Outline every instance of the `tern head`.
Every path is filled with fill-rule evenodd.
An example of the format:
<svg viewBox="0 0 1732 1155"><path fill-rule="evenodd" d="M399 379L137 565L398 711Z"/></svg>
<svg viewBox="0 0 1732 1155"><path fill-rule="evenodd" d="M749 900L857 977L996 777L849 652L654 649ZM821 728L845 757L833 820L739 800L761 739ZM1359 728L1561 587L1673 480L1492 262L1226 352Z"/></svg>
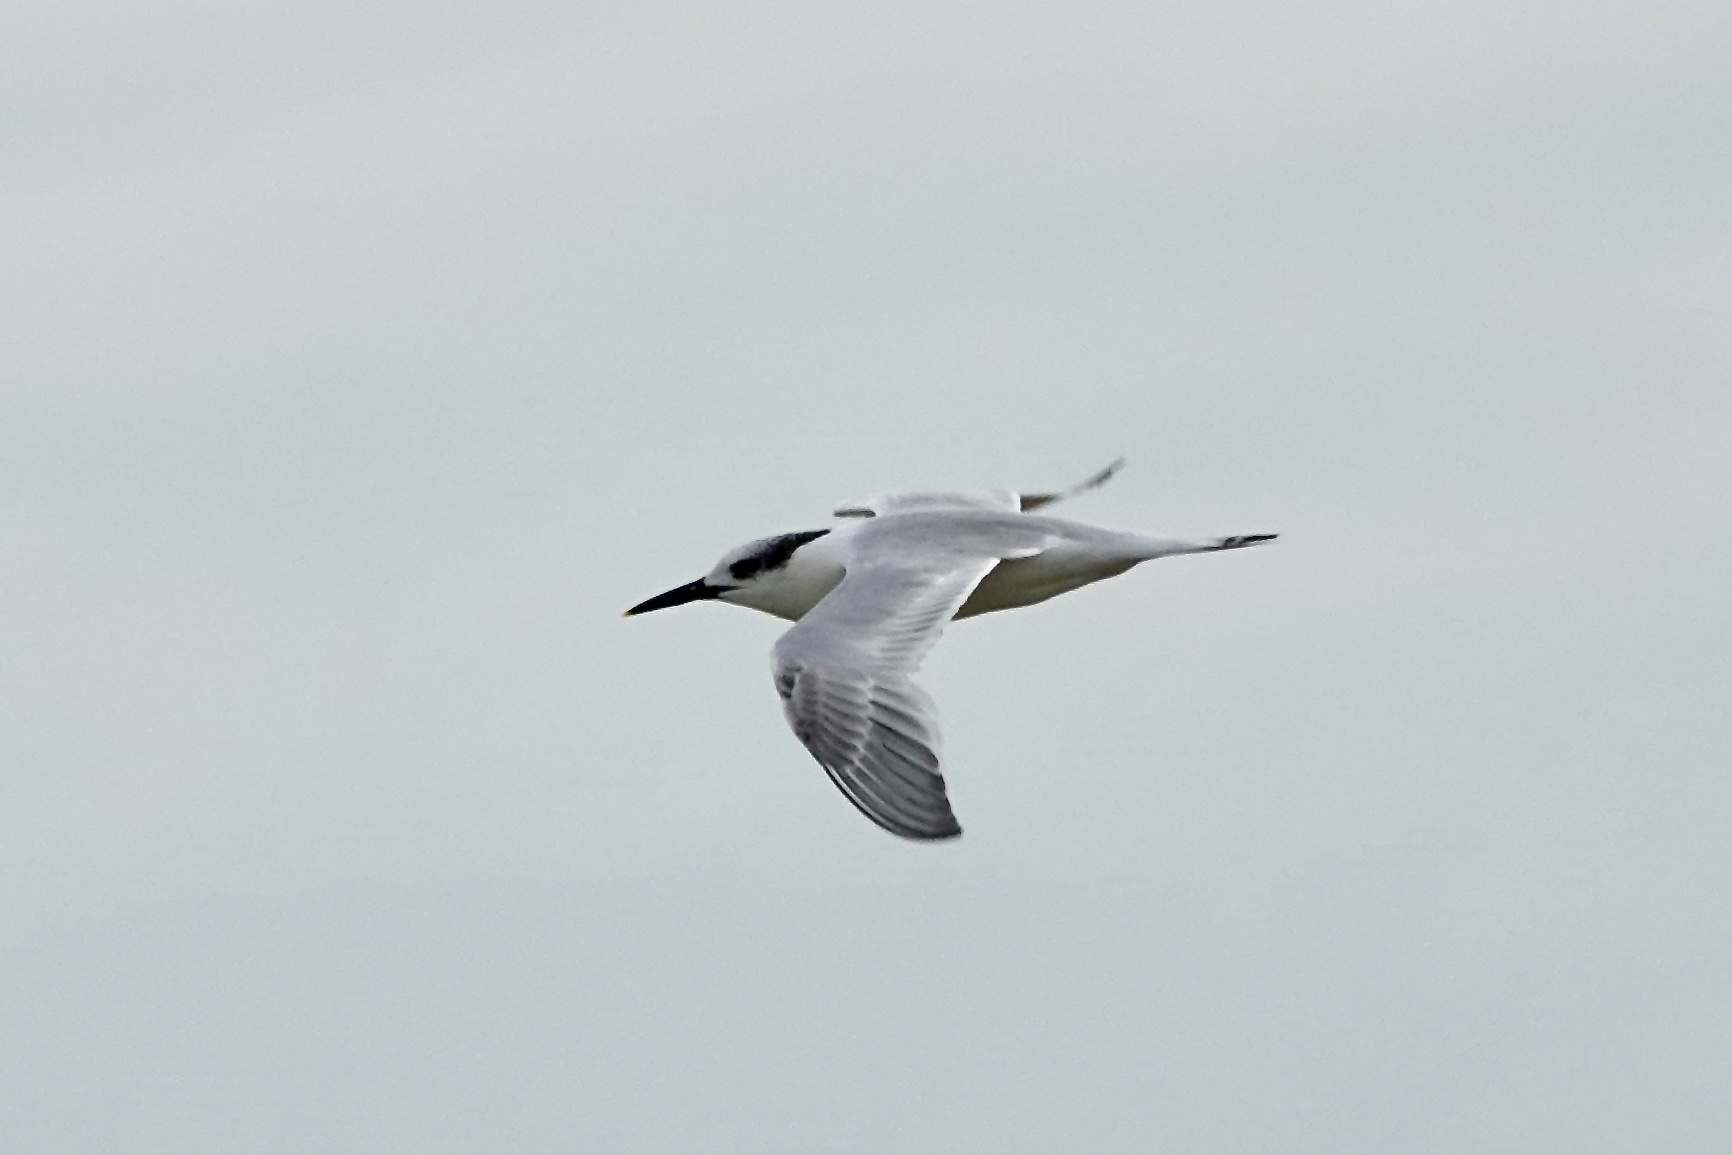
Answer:
<svg viewBox="0 0 1732 1155"><path fill-rule="evenodd" d="M647 599L625 612L627 617L701 600L716 599L756 609L782 617L798 618L840 579L841 568L806 564L806 557L795 563L800 548L830 533L827 528L778 535L753 541L729 551L706 576Z"/></svg>

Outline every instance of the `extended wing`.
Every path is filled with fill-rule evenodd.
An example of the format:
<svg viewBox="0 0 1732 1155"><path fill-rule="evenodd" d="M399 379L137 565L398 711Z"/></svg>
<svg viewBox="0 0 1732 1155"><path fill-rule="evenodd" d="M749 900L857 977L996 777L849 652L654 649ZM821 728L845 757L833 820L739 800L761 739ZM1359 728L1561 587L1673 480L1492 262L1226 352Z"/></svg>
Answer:
<svg viewBox="0 0 1732 1155"><path fill-rule="evenodd" d="M1039 553L1048 536L1033 524L971 529L941 515L928 519L916 513L865 527L854 538L854 556L841 583L779 639L772 653L774 678L791 728L846 796L874 822L901 837L924 840L948 838L962 833L947 798L940 766L938 729L933 703L910 678L968 594L1000 560Z"/></svg>
<svg viewBox="0 0 1732 1155"><path fill-rule="evenodd" d="M1036 494L1020 494L1019 504L1022 512L1030 512L1051 504L1068 499L1102 486L1124 466L1126 458L1120 457L1098 472L1085 480L1060 491Z"/></svg>
<svg viewBox="0 0 1732 1155"><path fill-rule="evenodd" d="M1029 512L1078 495L1103 485L1124 465L1125 459L1121 457L1084 481L1059 491L1023 494L1001 489L946 491L926 491L878 495L844 503L833 511L835 516L864 518L912 511L951 509L977 509L1004 512Z"/></svg>

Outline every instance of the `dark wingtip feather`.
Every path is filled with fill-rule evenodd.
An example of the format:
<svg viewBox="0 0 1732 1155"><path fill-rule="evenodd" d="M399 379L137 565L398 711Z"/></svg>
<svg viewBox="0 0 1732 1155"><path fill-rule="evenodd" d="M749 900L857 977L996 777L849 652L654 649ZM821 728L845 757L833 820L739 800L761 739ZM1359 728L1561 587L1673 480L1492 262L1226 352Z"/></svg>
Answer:
<svg viewBox="0 0 1732 1155"><path fill-rule="evenodd" d="M1274 540L1279 536L1275 534L1251 534L1227 537L1221 540L1218 549L1229 549L1240 548Z"/></svg>

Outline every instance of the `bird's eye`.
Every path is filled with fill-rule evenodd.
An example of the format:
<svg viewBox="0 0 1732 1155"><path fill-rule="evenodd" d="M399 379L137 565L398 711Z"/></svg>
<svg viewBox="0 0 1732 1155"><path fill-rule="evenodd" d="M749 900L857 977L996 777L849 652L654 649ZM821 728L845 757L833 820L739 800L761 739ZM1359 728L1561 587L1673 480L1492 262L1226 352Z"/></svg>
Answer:
<svg viewBox="0 0 1732 1155"><path fill-rule="evenodd" d="M761 567L761 561L755 557L749 557L733 563L729 569L730 575L737 580L745 580L755 575Z"/></svg>

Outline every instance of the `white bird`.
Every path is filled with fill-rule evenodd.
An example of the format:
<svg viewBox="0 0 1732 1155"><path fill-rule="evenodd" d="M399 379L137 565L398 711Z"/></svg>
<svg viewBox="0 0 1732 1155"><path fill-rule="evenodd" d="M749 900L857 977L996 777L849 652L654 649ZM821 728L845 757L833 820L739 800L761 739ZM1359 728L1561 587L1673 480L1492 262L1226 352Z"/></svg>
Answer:
<svg viewBox="0 0 1732 1155"><path fill-rule="evenodd" d="M960 835L941 774L934 704L910 679L949 620L1031 605L1125 571L1143 561L1171 555L1233 549L1273 540L1274 533L1193 540L1169 539L1094 527L1030 512L1104 484L1123 465L1122 458L1083 482L1059 492L1021 495L1003 490L904 493L848 502L834 511L841 524L756 540L728 552L706 576L648 599L625 612L630 616L704 599L722 600L795 621L771 651L774 680L793 731L851 802L875 823L903 838L928 840Z"/></svg>

